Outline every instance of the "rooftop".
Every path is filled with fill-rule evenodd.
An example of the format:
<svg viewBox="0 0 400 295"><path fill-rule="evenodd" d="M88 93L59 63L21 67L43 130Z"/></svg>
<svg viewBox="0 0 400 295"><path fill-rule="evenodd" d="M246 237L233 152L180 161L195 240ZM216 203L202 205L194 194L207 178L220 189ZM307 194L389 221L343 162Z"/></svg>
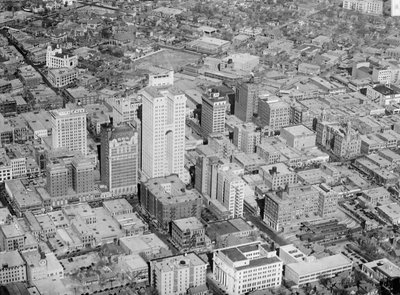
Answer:
<svg viewBox="0 0 400 295"><path fill-rule="evenodd" d="M25 263L18 251L9 251L7 252L0 252L0 266L1 266L0 270L6 268L16 267L21 265L25 265Z"/></svg>
<svg viewBox="0 0 400 295"><path fill-rule="evenodd" d="M352 261L342 254L338 254L329 256L318 259L314 261L308 261L310 262L305 261L294 263L287 264L286 267L291 269L295 272L299 274L299 276L303 276L308 274L312 274L324 271L330 269L352 265Z"/></svg>

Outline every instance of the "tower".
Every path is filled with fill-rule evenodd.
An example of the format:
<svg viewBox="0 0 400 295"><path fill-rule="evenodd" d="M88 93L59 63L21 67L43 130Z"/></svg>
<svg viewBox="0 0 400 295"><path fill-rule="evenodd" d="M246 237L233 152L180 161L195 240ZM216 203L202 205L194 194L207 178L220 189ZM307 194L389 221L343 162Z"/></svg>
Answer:
<svg viewBox="0 0 400 295"><path fill-rule="evenodd" d="M80 151L83 155L87 155L87 142L86 113L85 109L71 105L67 106L67 108L54 110L50 112L52 125L52 144L54 149L61 148L65 148L71 151Z"/></svg>
<svg viewBox="0 0 400 295"><path fill-rule="evenodd" d="M132 194L137 192L139 157L139 136L137 130L131 125L127 123L123 123L114 127L112 124L106 124L102 125L101 138L101 179L103 184L107 185L108 189L114 195Z"/></svg>
<svg viewBox="0 0 400 295"><path fill-rule="evenodd" d="M225 131L225 120L226 106L227 102L225 97L221 97L219 92L215 89L211 88L203 95L202 100L201 125L202 133L205 138L211 133L219 132L222 133Z"/></svg>
<svg viewBox="0 0 400 295"><path fill-rule="evenodd" d="M184 157L185 149L185 128L186 106L186 98L185 94L173 87L173 71L157 75L151 75L149 81L149 85L141 91L143 116L142 121L142 171L144 175L150 178L167 176L174 173L179 175L180 178L185 181Z"/></svg>

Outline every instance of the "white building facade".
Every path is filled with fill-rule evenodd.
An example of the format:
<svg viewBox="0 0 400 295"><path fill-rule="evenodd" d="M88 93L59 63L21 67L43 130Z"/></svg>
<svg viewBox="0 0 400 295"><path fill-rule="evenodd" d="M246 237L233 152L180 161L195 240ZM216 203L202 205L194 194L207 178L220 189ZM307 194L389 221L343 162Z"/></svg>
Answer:
<svg viewBox="0 0 400 295"><path fill-rule="evenodd" d="M185 149L185 129L186 107L186 96L170 84L174 82L170 80L171 73L160 75L159 81L156 76L151 76L149 86L144 89L141 93L143 110L142 131L143 136L142 141L142 170L145 175L150 178L161 177L172 174L178 174L181 179L185 181L184 157Z"/></svg>
<svg viewBox="0 0 400 295"><path fill-rule="evenodd" d="M53 148L66 148L71 151L80 151L83 155L87 155L87 143L86 118L87 112L82 108L71 109L67 108L63 109L54 110L50 112L51 116L52 126L52 140Z"/></svg>

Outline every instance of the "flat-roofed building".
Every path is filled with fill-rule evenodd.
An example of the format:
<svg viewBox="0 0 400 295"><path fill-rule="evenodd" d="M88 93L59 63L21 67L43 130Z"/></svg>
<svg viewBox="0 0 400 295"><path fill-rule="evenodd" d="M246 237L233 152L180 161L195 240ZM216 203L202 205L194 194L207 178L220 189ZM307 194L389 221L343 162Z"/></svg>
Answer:
<svg viewBox="0 0 400 295"><path fill-rule="evenodd" d="M215 248L222 248L252 242L257 239L258 235L258 229L254 227L247 223L243 218L239 218L227 220L212 222L208 223L206 227L206 235L211 241Z"/></svg>
<svg viewBox="0 0 400 295"><path fill-rule="evenodd" d="M297 174L291 169L286 165L282 163L278 163L274 164L261 167L260 172L266 183L272 190L276 190L279 188L283 188L289 184L293 184L297 182Z"/></svg>
<svg viewBox="0 0 400 295"><path fill-rule="evenodd" d="M241 295L253 290L259 290L281 286L283 261L277 257L275 251L270 251L268 245L256 242L254 243L241 246L215 250L213 257L214 266L213 269L213 277L228 294L237 295Z"/></svg>
<svg viewBox="0 0 400 295"><path fill-rule="evenodd" d="M296 149L299 150L315 147L316 143L316 134L312 131L303 125L297 125L295 126L286 127L281 129L280 136L285 140L287 145Z"/></svg>
<svg viewBox="0 0 400 295"><path fill-rule="evenodd" d="M103 202L103 207L108 211L111 216L115 216L133 213L133 208L131 204L125 199L116 199L114 200L107 200Z"/></svg>
<svg viewBox="0 0 400 295"><path fill-rule="evenodd" d="M26 264L17 250L13 250L15 251L0 252L0 285L3 285L15 282L27 282L26 268Z"/></svg>
<svg viewBox="0 0 400 295"><path fill-rule="evenodd" d="M23 257L27 264L27 278L30 284L34 284L36 281L49 279L60 279L64 278L64 270L54 253L50 252L45 254L43 251L33 250L27 250L21 252L22 257Z"/></svg>
<svg viewBox="0 0 400 295"><path fill-rule="evenodd" d="M249 154L256 152L256 147L261 141L261 128L257 127L254 123L247 123L245 124L241 124L234 127L233 142L239 150Z"/></svg>
<svg viewBox="0 0 400 295"><path fill-rule="evenodd" d="M391 224L396 225L400 224L400 205L396 203L389 203L391 204L387 204L379 206L376 208L379 215L380 215L385 219L391 223Z"/></svg>
<svg viewBox="0 0 400 295"><path fill-rule="evenodd" d="M353 10L358 11L365 14L382 15L383 13L383 2L385 1L379 0L343 0L343 8L349 10Z"/></svg>
<svg viewBox="0 0 400 295"><path fill-rule="evenodd" d="M201 286L206 284L207 263L200 258L196 253L189 253L188 254L169 257L157 259L150 262L150 284L157 290L159 295L183 295L187 294L189 288Z"/></svg>
<svg viewBox="0 0 400 295"><path fill-rule="evenodd" d="M362 272L366 274L369 277L375 280L380 281L387 279L392 279L398 277L400 277L400 267L392 262L386 258L382 258L382 259L375 260L367 263L364 263L361 267Z"/></svg>
<svg viewBox="0 0 400 295"><path fill-rule="evenodd" d="M172 240L177 247L182 250L192 250L202 248L206 245L205 242L205 229L203 224L195 217L189 217L172 221L171 234Z"/></svg>
<svg viewBox="0 0 400 295"><path fill-rule="evenodd" d="M119 244L122 248L127 254L144 254L146 259L150 259L158 257L166 257L171 255L171 251L170 251L168 246L159 238L155 234L151 233L152 234L147 234L139 236L134 236L124 237L119 239Z"/></svg>
<svg viewBox="0 0 400 295"><path fill-rule="evenodd" d="M290 281L294 282L295 285L299 286L314 282L319 280L321 276L328 277L333 277L337 274L347 271L351 272L352 268L353 262L348 258L342 254L338 254L329 256L317 259L313 256L309 256L305 260L300 262L290 263L285 266L285 278Z"/></svg>
<svg viewBox="0 0 400 295"><path fill-rule="evenodd" d="M194 216L200 218L202 203L201 195L195 190L187 190L185 185L176 173L168 176L153 178L141 184L141 190L140 203L142 207L157 223L161 228L165 229L169 228L170 222L173 220Z"/></svg>
<svg viewBox="0 0 400 295"><path fill-rule="evenodd" d="M78 72L76 69L72 68L54 68L56 69L51 69L48 71L48 75L47 77L50 82L54 87L61 88L72 84L76 82L78 78Z"/></svg>
<svg viewBox="0 0 400 295"><path fill-rule="evenodd" d="M283 101L277 100L271 100L268 98L264 99L260 99L259 104L259 109L258 113L260 116L262 126L267 126L268 130L272 133L278 131L282 128L289 126L290 114L290 105Z"/></svg>
<svg viewBox="0 0 400 295"><path fill-rule="evenodd" d="M282 260L285 265L287 264L300 262L304 260L307 256L307 255L302 252L292 244L281 246L280 246L278 250L279 254L279 258Z"/></svg>
<svg viewBox="0 0 400 295"><path fill-rule="evenodd" d="M211 133L219 132L223 133L225 130L225 118L227 103L226 97L220 95L217 89L212 88L207 90L207 91L202 97L201 125L203 136L206 137Z"/></svg>

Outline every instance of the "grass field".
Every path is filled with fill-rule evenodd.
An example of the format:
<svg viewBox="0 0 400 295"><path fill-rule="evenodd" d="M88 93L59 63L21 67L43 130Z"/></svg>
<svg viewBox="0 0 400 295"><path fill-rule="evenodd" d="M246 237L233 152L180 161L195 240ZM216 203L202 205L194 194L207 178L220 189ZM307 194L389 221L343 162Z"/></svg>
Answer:
<svg viewBox="0 0 400 295"><path fill-rule="evenodd" d="M151 66L163 68L176 70L188 64L198 61L200 55L192 54L188 52L177 51L169 49L165 49L158 52L145 57L138 60L133 63L139 68L150 68Z"/></svg>

